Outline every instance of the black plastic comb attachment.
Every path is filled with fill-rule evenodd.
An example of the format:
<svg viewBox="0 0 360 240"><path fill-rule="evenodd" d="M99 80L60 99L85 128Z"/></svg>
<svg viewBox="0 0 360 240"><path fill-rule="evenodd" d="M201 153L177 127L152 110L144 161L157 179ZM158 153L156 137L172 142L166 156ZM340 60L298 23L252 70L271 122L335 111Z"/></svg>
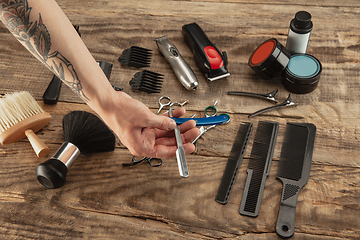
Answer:
<svg viewBox="0 0 360 240"><path fill-rule="evenodd" d="M240 214L253 217L257 217L259 213L262 197L265 185L266 178L268 177L273 156L279 125L277 122L259 122L253 145L251 154L248 165L246 182L241 201L239 212Z"/></svg>
<svg viewBox="0 0 360 240"><path fill-rule="evenodd" d="M280 156L277 178L283 183L283 187L280 205L276 227L276 233L282 237L291 237L295 231L295 218L297 199L300 191L303 186L305 186L309 178L316 131L315 125L306 123L288 123L286 128L284 140Z"/></svg>
<svg viewBox="0 0 360 240"><path fill-rule="evenodd" d="M233 145L224 171L218 190L215 200L216 201L222 204L227 204L231 191L236 179L240 165L242 161L252 130L253 124L249 122L245 122L240 125Z"/></svg>
<svg viewBox="0 0 360 240"><path fill-rule="evenodd" d="M152 50L136 46L133 46L128 49L125 49L122 53L118 60L122 65L126 65L128 66L137 68L148 67L150 66L151 58L151 52Z"/></svg>
<svg viewBox="0 0 360 240"><path fill-rule="evenodd" d="M142 72L137 72L134 76L130 81L129 83L134 90L143 91L143 92L152 93L160 93L161 91L162 84L164 75L147 70L143 70Z"/></svg>

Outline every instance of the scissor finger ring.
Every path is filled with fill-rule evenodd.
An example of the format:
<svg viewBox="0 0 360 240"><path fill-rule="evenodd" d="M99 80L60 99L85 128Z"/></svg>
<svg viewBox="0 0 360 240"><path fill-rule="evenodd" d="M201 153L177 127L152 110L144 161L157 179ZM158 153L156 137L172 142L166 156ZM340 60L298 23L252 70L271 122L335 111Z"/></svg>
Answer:
<svg viewBox="0 0 360 240"><path fill-rule="evenodd" d="M158 100L160 106L157 112L156 111L156 115L158 115L162 109L166 106L170 106L171 102L171 101L170 97L166 96L162 96L161 98L160 96L159 102ZM161 103L165 101L166 101L165 103Z"/></svg>

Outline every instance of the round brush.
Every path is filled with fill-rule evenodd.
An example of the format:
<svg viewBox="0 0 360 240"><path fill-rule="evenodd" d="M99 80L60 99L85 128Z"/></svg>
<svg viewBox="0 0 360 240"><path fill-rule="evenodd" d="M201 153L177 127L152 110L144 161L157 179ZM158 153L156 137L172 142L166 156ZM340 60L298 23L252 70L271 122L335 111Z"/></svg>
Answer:
<svg viewBox="0 0 360 240"><path fill-rule="evenodd" d="M100 152L113 151L115 147L115 136L105 123L92 113L81 111L73 111L64 116L63 121L64 142L52 158L38 166L36 170L37 178L41 184L48 188L58 188L64 185L67 172L80 154L87 154Z"/></svg>
<svg viewBox="0 0 360 240"><path fill-rule="evenodd" d="M26 91L21 92L18 92L7 94L4 97L0 98L0 140L1 144L9 144L20 140L27 137L33 148L39 158L47 156L51 150L34 134L47 125L52 119L51 115L43 110L35 100L30 93Z"/></svg>

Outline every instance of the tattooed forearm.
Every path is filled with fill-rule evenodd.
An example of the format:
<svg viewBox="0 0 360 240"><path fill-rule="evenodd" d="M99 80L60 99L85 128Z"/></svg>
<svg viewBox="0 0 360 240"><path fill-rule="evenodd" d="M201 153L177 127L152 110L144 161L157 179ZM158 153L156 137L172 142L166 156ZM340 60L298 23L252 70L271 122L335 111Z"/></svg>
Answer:
<svg viewBox="0 0 360 240"><path fill-rule="evenodd" d="M72 64L67 58L57 51L51 52L51 39L50 34L44 23L40 13L38 21L32 22L30 19L30 14L32 9L29 5L27 0L0 0L0 19L13 35L34 55L51 70L85 101L89 100L84 93L81 83Z"/></svg>

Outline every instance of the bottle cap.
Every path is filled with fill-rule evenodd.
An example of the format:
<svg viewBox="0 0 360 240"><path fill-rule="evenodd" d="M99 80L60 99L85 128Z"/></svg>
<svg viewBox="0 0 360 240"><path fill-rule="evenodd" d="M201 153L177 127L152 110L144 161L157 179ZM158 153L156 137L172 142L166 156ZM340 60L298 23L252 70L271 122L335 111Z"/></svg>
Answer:
<svg viewBox="0 0 360 240"><path fill-rule="evenodd" d="M276 76L280 76L281 72L284 70L288 63L290 58L290 54L282 44L278 42L276 38L272 38L262 43L258 48L257 47L250 57L248 63L251 69L252 69L257 73L264 79L268 79Z"/></svg>
<svg viewBox="0 0 360 240"><path fill-rule="evenodd" d="M311 20L311 14L305 11L300 11L296 13L294 19L290 22L290 26L293 31L297 33L304 34L309 32L312 30L313 24Z"/></svg>
<svg viewBox="0 0 360 240"><path fill-rule="evenodd" d="M281 79L283 86L290 92L298 94L304 94L309 93L315 90L318 85L320 77L322 70L322 66L319 60L312 56L308 54L295 54L291 56L289 63L283 72Z"/></svg>

